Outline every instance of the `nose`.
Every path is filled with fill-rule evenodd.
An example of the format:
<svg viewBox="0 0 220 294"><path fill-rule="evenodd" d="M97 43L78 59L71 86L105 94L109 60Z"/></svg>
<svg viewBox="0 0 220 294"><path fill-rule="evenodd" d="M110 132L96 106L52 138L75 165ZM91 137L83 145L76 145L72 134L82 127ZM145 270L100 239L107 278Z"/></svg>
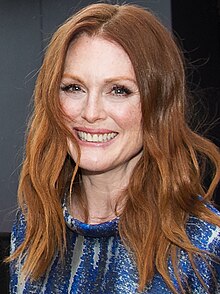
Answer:
<svg viewBox="0 0 220 294"><path fill-rule="evenodd" d="M101 96L100 96L96 94L89 94L84 105L84 107L81 114L82 118L83 118L90 123L93 123L99 120L101 120L105 118L106 114L104 107L104 103Z"/></svg>

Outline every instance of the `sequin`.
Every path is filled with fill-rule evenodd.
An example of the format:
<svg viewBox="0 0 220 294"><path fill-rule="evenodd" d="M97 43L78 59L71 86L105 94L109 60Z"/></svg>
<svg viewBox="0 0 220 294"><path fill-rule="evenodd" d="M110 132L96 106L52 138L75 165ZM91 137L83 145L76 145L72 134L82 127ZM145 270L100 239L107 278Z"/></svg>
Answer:
<svg viewBox="0 0 220 294"><path fill-rule="evenodd" d="M112 221L96 225L89 225L72 218L64 205L63 210L65 219L67 226L67 251L65 257L65 264L61 264L59 258L56 254L53 260L45 275L37 281L24 280L21 275L22 261L12 262L10 268L11 276L10 289L10 293L36 294L40 293L61 294L133 294L138 293L138 273L132 255L126 249L122 243L118 231L118 225L119 219L117 218ZM192 243L197 247L201 249L207 250L220 258L220 229L195 217L190 217L186 229L188 235ZM199 294L203 294L207 293L193 271L187 255L182 249L179 253L179 264L180 274L185 286L188 283L190 290L185 290L186 293ZM217 283L214 284L210 270L206 263L199 257L196 260L199 272L211 294L215 294L220 293L220 265L210 259L209 264L217 272ZM11 246L12 253L19 246L24 238L25 228L25 219L19 211L13 228ZM171 292L160 274L157 271L152 281L145 289L142 293L157 294L166 294ZM170 261L169 262L169 270L171 278L179 294L180 292ZM220 214L213 206L209 208L217 214Z"/></svg>

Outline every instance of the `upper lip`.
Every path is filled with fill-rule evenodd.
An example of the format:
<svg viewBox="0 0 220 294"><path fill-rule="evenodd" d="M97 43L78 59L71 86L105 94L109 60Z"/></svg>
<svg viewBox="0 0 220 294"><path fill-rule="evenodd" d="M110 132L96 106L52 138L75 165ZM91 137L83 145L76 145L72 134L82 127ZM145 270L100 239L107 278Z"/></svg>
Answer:
<svg viewBox="0 0 220 294"><path fill-rule="evenodd" d="M79 131L82 132L93 134L102 134L115 133L119 133L117 132L112 130L106 129L100 129L102 128L96 129L92 128L80 127L75 127L74 129L79 132Z"/></svg>

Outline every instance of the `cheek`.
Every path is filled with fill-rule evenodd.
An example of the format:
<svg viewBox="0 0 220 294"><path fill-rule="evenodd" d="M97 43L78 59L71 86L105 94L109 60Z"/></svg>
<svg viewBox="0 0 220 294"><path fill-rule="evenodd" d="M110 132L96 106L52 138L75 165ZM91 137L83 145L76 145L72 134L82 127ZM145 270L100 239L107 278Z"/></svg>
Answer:
<svg viewBox="0 0 220 294"><path fill-rule="evenodd" d="M77 146L76 148L76 143L72 142L72 140L68 139L67 138L67 142L68 152L75 163L76 162L77 162L79 158L78 155Z"/></svg>
<svg viewBox="0 0 220 294"><path fill-rule="evenodd" d="M129 105L128 107L124 108L121 110L115 110L115 115L117 120L117 124L123 129L127 130L136 129L137 130L141 129L141 123L142 115L140 107L138 106Z"/></svg>
<svg viewBox="0 0 220 294"><path fill-rule="evenodd" d="M64 112L67 116L71 118L75 118L81 113L81 109L82 109L81 105L78 101L78 103L74 103L71 99L66 98L62 98L61 100L60 98L61 104L61 106Z"/></svg>

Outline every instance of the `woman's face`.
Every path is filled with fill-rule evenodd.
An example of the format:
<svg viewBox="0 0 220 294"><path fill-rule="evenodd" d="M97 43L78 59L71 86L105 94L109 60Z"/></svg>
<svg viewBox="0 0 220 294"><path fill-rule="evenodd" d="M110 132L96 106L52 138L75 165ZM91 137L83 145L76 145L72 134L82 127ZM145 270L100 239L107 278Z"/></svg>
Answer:
<svg viewBox="0 0 220 294"><path fill-rule="evenodd" d="M128 165L129 161L138 161L142 147L142 137L141 114L140 96L132 64L127 54L119 45L106 40L100 37L91 37L84 35L70 45L66 56L64 72L61 83L60 94L61 104L65 113L72 119L66 123L78 142L81 152L80 167L86 171L99 172L103 172ZM74 144L68 139L69 152L75 162L77 158L77 153Z"/></svg>

